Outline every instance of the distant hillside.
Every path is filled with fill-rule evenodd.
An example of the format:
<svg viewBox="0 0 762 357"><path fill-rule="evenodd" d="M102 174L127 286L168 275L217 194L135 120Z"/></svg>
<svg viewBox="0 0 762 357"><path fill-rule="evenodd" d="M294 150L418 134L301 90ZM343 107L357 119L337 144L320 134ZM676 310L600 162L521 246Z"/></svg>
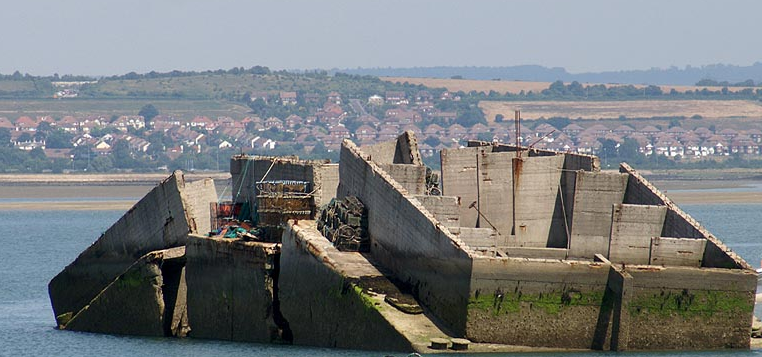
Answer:
<svg viewBox="0 0 762 357"><path fill-rule="evenodd" d="M489 80L496 79L550 82L558 80L569 82L574 81L596 83L646 84L661 85L693 85L704 79L734 83L751 79L756 83L762 82L762 62L757 62L749 66L740 66L719 64L696 67L687 66L683 68L672 67L664 69L660 68L654 68L647 70L635 70L572 74L560 67L550 68L534 65L529 65L502 67L434 67L349 69L335 70L343 73L391 77L413 77L450 78L459 76L465 79Z"/></svg>

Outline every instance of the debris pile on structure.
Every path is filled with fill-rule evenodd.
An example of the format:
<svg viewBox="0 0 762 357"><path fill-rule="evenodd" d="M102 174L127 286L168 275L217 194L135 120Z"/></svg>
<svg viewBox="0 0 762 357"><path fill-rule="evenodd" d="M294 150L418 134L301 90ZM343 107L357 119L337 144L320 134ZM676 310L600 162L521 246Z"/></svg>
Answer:
<svg viewBox="0 0 762 357"><path fill-rule="evenodd" d="M439 196L441 195L441 189L439 185L440 179L438 173L432 171L430 167L426 167L426 178L425 176L426 184L426 192L428 195Z"/></svg>
<svg viewBox="0 0 762 357"><path fill-rule="evenodd" d="M342 251L347 251L368 252L370 247L369 240L367 233L367 212L364 206L356 196L348 196L343 199L338 200L334 199L327 206L322 209L318 218L317 227L323 234L327 238L333 243L336 248Z"/></svg>
<svg viewBox="0 0 762 357"><path fill-rule="evenodd" d="M264 229L266 240L275 242L279 240L282 233L280 226L290 219L313 219L315 210L313 195L310 189L310 183L305 181L288 180L259 181L255 184L257 201L255 220L256 225Z"/></svg>

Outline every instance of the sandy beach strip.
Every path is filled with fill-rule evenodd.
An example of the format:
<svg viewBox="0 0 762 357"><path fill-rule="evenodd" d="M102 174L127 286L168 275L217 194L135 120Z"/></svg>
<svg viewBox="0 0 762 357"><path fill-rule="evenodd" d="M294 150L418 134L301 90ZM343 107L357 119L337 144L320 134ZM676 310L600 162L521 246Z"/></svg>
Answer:
<svg viewBox="0 0 762 357"><path fill-rule="evenodd" d="M109 174L79 174L0 174L0 185L37 185L44 184L67 185L86 185L90 184L111 185L147 185L154 186L170 176L171 173L131 173ZM217 181L225 181L230 179L230 174L225 172L183 172L186 181L194 181L207 178L211 178Z"/></svg>
<svg viewBox="0 0 762 357"><path fill-rule="evenodd" d="M138 201L128 200L118 200L90 201L84 200L82 201L32 201L10 202L0 202L0 210L21 211L101 211L110 210L127 211Z"/></svg>

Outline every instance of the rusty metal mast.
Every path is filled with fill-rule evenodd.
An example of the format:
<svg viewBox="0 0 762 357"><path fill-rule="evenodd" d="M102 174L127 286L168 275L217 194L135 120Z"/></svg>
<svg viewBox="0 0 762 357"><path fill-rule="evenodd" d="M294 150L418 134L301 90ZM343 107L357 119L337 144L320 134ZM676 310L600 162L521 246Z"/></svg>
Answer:
<svg viewBox="0 0 762 357"><path fill-rule="evenodd" d="M515 138L517 154L519 158L521 157L520 136L521 135L520 128L520 110L515 110L514 122L515 130Z"/></svg>

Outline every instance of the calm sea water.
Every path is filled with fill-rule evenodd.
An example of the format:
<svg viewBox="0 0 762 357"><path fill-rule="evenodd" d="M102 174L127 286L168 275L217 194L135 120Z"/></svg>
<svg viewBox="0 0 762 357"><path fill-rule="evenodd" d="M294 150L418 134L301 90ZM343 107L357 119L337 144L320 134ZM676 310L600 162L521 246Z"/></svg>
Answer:
<svg viewBox="0 0 762 357"><path fill-rule="evenodd" d="M406 354L394 353L336 350L184 339L147 338L93 334L55 330L55 323L47 292L47 282L122 215L122 211L15 211L0 210L0 356L95 356L99 357L172 356L305 356L406 356ZM762 240L760 236L760 215L762 204L729 204L725 205L683 205L684 209L696 218L754 266L758 267L762 252ZM642 353L635 355L658 356L762 356L762 350L750 351ZM597 356L622 355L611 353L577 353L573 354L528 354L532 356ZM520 354L511 354L507 356L523 356Z"/></svg>

